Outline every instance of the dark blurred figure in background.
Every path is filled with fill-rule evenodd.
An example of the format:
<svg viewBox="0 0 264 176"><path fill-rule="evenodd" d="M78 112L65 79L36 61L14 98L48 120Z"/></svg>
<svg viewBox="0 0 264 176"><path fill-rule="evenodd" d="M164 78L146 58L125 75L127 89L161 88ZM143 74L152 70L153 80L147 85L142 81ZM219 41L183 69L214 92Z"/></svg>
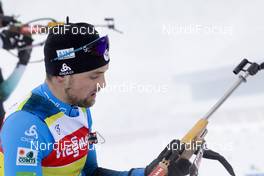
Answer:
<svg viewBox="0 0 264 176"><path fill-rule="evenodd" d="M0 33L0 48L2 48L6 50L17 49L18 52L17 52L19 60L16 66L10 76L5 80L4 81L1 69L0 70L0 128L2 124L2 123L5 113L3 106L4 101L7 99L14 90L19 82L22 76L29 61L32 49L22 49L24 48L31 45L33 41L33 40L30 36L26 36L19 33L4 29ZM0 29L9 25L11 21L10 21L8 16L4 16L4 13L2 7L2 3L0 0ZM4 59L6 58L2 58L0 59Z"/></svg>

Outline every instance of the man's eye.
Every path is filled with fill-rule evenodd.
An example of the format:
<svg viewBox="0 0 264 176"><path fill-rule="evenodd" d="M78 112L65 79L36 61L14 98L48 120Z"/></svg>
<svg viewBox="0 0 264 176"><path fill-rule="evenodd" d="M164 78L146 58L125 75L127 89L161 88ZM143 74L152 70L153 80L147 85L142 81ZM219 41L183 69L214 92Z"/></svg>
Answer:
<svg viewBox="0 0 264 176"><path fill-rule="evenodd" d="M92 76L89 78L93 79L93 80L98 78L98 76Z"/></svg>

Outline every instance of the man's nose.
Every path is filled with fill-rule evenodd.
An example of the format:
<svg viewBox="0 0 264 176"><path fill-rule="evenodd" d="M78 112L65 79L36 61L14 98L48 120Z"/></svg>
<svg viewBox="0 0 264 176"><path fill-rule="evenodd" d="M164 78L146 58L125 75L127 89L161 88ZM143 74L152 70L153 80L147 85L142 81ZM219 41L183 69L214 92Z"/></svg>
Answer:
<svg viewBox="0 0 264 176"><path fill-rule="evenodd" d="M106 87L106 83L104 75L97 83L97 92L101 89Z"/></svg>

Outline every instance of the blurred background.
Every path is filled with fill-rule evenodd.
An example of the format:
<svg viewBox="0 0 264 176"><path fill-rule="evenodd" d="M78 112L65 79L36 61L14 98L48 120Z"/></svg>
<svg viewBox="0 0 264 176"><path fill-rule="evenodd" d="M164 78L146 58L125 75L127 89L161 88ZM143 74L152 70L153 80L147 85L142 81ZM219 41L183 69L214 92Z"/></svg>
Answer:
<svg viewBox="0 0 264 176"><path fill-rule="evenodd" d="M233 68L244 58L257 62L263 62L264 19L263 1L259 0L191 0L187 1L179 0L114 0L110 1L104 0L91 1L87 0L56 0L2 0L4 10L6 15L19 15L18 19L23 22L42 17L50 17L60 21L65 21L66 16L70 16L70 22L87 22L93 24L105 24L104 17L114 17L116 28L124 32L123 34L104 28L98 28L102 35L108 34L110 41L110 55L111 59L110 68L107 74L107 88L97 95L97 104L91 108L93 117L93 129L97 131L102 135L106 142L97 146L98 161L100 166L119 170L126 170L132 167L144 167L153 160L172 138L180 139L212 106L224 93L237 78L232 72ZM264 175L263 159L264 137L264 93L263 72L249 79L213 116L208 127L209 132L207 138L208 147L217 151L225 156L233 166L237 174L243 176ZM32 89L43 82L45 78L44 62L28 65L26 72L15 91L5 103L6 109L23 97ZM200 176L219 176L228 175L224 168L216 161L203 160L200 169ZM18 59L1 49L0 53L1 61L0 66L5 77L9 75L15 66ZM33 49L31 60L38 60L43 58L43 47L37 47ZM46 35L34 36L35 42L44 40Z"/></svg>

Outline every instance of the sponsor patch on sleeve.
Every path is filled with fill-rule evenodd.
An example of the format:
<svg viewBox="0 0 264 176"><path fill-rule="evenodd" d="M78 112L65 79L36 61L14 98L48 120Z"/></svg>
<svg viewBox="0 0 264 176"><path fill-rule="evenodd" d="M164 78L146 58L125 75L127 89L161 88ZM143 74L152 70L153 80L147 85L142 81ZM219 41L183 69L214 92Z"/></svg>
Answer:
<svg viewBox="0 0 264 176"><path fill-rule="evenodd" d="M17 152L17 154L16 165L25 166L37 166L37 159L38 151L34 150L33 150L29 148L18 147Z"/></svg>

